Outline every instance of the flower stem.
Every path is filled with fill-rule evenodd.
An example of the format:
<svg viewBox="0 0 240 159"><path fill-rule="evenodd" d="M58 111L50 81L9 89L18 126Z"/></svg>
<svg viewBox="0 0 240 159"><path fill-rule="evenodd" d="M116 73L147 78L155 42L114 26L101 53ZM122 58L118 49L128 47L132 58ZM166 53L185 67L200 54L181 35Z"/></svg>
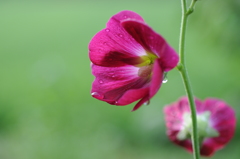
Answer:
<svg viewBox="0 0 240 159"><path fill-rule="evenodd" d="M197 0L192 0L192 1L189 8L187 10L186 4L186 0L181 0L182 4L182 15L180 32L179 49L180 61L177 67L182 77L185 88L187 94L191 112L192 122L192 126L193 130L192 131L192 135L193 153L194 159L200 159L200 155L198 135L196 108L195 105L194 98L188 75L187 70L185 64L185 56L184 58L185 52L185 38L187 23L187 19L189 15L193 12L194 6Z"/></svg>

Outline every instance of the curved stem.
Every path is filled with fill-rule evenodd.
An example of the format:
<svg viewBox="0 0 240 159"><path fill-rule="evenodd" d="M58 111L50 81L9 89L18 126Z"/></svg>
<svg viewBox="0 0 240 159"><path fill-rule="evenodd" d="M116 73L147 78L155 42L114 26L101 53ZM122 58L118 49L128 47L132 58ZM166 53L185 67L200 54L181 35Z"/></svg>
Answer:
<svg viewBox="0 0 240 159"><path fill-rule="evenodd" d="M193 8L196 1L197 0L193 0L188 10L187 9L186 4L186 0L181 0L182 4L182 16L180 34L179 47L180 61L177 67L182 77L185 88L185 90L187 94L191 112L192 122L192 129L193 127L192 134L191 138L192 136L193 151L194 159L200 159L200 153L199 146L197 122L196 108L195 104L192 90L189 79L187 71L185 64L185 56L184 58L185 52L185 38L187 23L187 19L189 15L193 12Z"/></svg>

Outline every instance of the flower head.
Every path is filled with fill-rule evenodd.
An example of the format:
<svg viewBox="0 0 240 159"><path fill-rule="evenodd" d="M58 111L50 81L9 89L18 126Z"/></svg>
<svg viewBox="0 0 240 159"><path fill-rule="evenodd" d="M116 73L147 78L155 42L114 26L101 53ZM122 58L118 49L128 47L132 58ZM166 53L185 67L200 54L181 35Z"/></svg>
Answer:
<svg viewBox="0 0 240 159"><path fill-rule="evenodd" d="M223 101L217 99L209 98L202 102L202 101L195 99L197 114L198 132L200 144L200 151L201 155L206 156L210 156L214 154L214 152L224 147L230 140L233 137L235 129L236 121L234 110ZM185 148L192 153L191 133L192 135L192 125L190 111L187 97L183 97L177 102L167 106L164 109L167 130L167 134L171 141L172 141L176 144L181 146Z"/></svg>
<svg viewBox="0 0 240 159"><path fill-rule="evenodd" d="M177 65L179 58L175 51L171 48L163 38L149 27L144 21L141 16L131 11L122 11L110 18L105 29L102 30L95 35L90 42L89 47L89 56L92 63L91 66L93 75L96 77L93 83L91 92L92 96L98 99L109 103L113 105L118 105L123 106L139 100L139 101L135 106L133 110L135 110L140 107L143 103L148 102L156 93L160 87L162 82L164 73L172 69Z"/></svg>

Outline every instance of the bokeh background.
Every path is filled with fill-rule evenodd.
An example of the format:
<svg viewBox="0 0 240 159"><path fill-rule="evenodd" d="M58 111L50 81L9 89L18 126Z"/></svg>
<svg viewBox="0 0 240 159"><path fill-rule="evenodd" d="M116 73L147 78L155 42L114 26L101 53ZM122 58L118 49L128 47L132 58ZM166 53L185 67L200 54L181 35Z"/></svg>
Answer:
<svg viewBox="0 0 240 159"><path fill-rule="evenodd" d="M171 1L165 0L120 0L28 0L0 0L0 159L111 159L191 159L192 155L181 148L172 144L166 136L164 117L162 110L165 105L173 102L185 94L180 75L176 69L168 73L168 82L162 86L159 92L151 101L150 106L144 106L134 112L130 112L134 105L119 107L110 105L92 98L90 94L91 84L94 78L91 73L88 55L88 43L97 32L104 28L106 23L111 16L122 10L132 10L140 14L151 27L165 37L170 44L177 50L181 15L180 0ZM194 13L189 19L186 44L186 59L194 94L201 99L209 97L221 98L235 108L237 117L239 120L240 108L240 14L240 0L234 0L223 1L215 0L207 1L203 0L198 2ZM217 152L212 159L240 159L240 132L239 121L234 138L225 148Z"/></svg>

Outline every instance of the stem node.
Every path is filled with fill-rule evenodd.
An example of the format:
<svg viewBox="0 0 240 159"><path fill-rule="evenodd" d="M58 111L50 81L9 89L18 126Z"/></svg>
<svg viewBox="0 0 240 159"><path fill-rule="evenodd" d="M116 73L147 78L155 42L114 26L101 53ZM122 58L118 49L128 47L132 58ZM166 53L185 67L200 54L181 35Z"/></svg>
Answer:
<svg viewBox="0 0 240 159"><path fill-rule="evenodd" d="M189 8L186 14L187 16L191 14L192 12L193 14L194 8Z"/></svg>

